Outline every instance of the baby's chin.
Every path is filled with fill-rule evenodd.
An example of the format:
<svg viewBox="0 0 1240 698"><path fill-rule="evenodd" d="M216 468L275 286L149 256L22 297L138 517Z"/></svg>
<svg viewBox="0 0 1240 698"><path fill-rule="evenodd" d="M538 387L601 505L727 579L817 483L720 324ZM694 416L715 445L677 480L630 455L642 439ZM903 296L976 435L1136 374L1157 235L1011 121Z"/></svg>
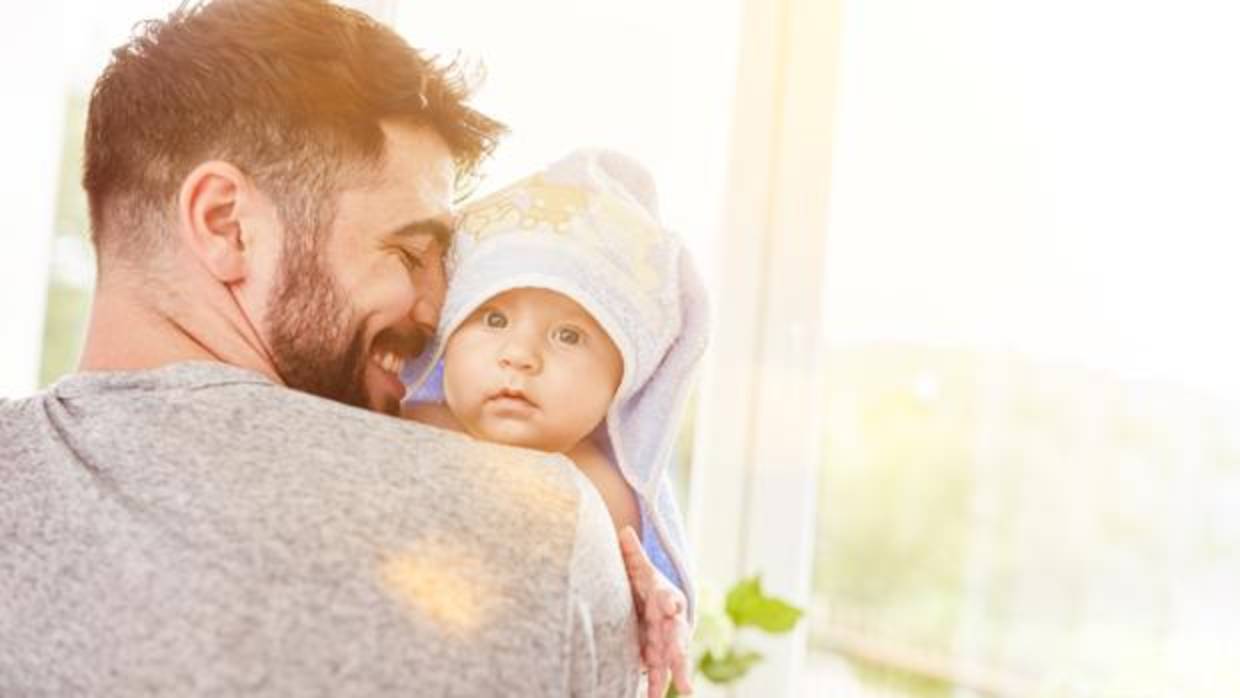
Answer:
<svg viewBox="0 0 1240 698"><path fill-rule="evenodd" d="M480 437L484 440L508 446L516 447L549 452L564 452L568 449L561 448L557 448L555 444L545 439L537 438L530 438L508 437L501 435L497 435L493 437L484 435Z"/></svg>
<svg viewBox="0 0 1240 698"><path fill-rule="evenodd" d="M476 438L485 441L509 446L549 452L567 453L574 444L563 445L562 439L557 439L549 435L538 433L532 433L526 430L497 428L480 425L467 425L467 431Z"/></svg>

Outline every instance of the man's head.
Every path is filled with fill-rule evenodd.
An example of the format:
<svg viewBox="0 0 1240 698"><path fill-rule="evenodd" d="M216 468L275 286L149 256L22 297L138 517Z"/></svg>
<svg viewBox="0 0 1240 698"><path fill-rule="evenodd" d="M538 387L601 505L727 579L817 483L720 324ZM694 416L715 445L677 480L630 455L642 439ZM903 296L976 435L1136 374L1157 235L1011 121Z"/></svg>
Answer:
<svg viewBox="0 0 1240 698"><path fill-rule="evenodd" d="M180 9L163 22L148 22L136 38L119 49L96 84L89 109L83 184L88 196L102 286L113 275L143 278L190 303L224 288L236 307L239 333L249 333L274 370L289 386L347 402L395 411L402 390L390 367L418 351L436 323L444 289L440 259L451 230L454 187L492 148L503 127L466 106L467 87L454 73L423 58L396 34L359 13L314 0L219 0Z"/></svg>
<svg viewBox="0 0 1240 698"><path fill-rule="evenodd" d="M623 361L619 350L605 330L583 307L566 295L550 290L526 287L509 289L485 301L459 326L448 341L444 355L444 395L449 408L471 434L484 440L556 452L567 452L594 431L608 413L622 377Z"/></svg>

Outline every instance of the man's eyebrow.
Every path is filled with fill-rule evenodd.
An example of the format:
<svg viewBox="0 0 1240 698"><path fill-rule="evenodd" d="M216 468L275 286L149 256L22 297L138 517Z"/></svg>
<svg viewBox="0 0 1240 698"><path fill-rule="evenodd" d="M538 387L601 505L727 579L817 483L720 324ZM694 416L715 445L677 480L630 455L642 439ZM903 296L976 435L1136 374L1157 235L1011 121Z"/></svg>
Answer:
<svg viewBox="0 0 1240 698"><path fill-rule="evenodd" d="M430 235L442 248L447 249L451 244L454 228L440 219L424 219L403 225L389 232L385 237L392 238L403 238Z"/></svg>

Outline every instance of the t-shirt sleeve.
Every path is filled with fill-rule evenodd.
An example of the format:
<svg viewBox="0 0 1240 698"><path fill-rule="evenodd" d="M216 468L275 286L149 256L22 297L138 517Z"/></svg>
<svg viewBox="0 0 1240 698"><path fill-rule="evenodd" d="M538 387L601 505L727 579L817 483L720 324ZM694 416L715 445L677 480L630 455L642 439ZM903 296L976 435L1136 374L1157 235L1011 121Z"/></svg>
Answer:
<svg viewBox="0 0 1240 698"><path fill-rule="evenodd" d="M640 679L640 665L637 628L630 592L612 522L599 495L584 477L579 476L581 495L579 502L574 549L570 565L569 621L571 626L568 639L569 694L574 697L619 696L630 698L636 694Z"/></svg>

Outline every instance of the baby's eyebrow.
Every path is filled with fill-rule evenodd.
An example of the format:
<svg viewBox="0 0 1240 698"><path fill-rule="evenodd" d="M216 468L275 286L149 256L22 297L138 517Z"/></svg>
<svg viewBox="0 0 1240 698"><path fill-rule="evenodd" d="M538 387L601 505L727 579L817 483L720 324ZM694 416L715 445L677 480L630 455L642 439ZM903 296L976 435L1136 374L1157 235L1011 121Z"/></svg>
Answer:
<svg viewBox="0 0 1240 698"><path fill-rule="evenodd" d="M597 326L597 322L590 313L579 311L572 311L563 317L565 321L572 322L577 325L579 330L585 331L590 329L593 326Z"/></svg>

